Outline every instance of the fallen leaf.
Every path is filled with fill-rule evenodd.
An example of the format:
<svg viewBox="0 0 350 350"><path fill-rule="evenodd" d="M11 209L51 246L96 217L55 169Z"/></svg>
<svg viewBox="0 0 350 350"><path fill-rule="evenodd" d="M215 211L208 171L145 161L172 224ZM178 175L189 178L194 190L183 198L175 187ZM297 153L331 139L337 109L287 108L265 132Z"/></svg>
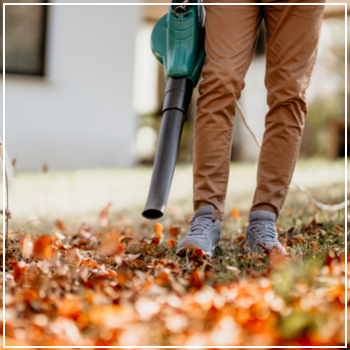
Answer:
<svg viewBox="0 0 350 350"><path fill-rule="evenodd" d="M99 214L99 225L102 227L106 227L108 224L109 210L112 204L113 203L109 203L106 207L101 210Z"/></svg>
<svg viewBox="0 0 350 350"><path fill-rule="evenodd" d="M81 310L82 306L82 301L72 296L66 296L60 303L60 304L57 311L60 316L67 317L77 318Z"/></svg>
<svg viewBox="0 0 350 350"><path fill-rule="evenodd" d="M340 232L343 232L344 230L344 229L338 226L333 227Z"/></svg>
<svg viewBox="0 0 350 350"><path fill-rule="evenodd" d="M197 247L195 247L192 251L192 253L191 258L194 259L203 259L204 255L204 254L201 248Z"/></svg>
<svg viewBox="0 0 350 350"><path fill-rule="evenodd" d="M33 253L36 258L44 259L45 260L50 260L53 256L53 251L51 246L53 242L51 238L51 237L44 235L40 237L34 242Z"/></svg>
<svg viewBox="0 0 350 350"><path fill-rule="evenodd" d="M303 243L304 241L303 237L301 235L297 235L293 237L293 243L297 244L299 243Z"/></svg>
<svg viewBox="0 0 350 350"><path fill-rule="evenodd" d="M196 270L191 273L190 281L190 285L192 289L197 290L201 289L204 285L204 278L203 274Z"/></svg>
<svg viewBox="0 0 350 350"><path fill-rule="evenodd" d="M181 231L180 227L172 227L169 229L169 233L172 238L176 239L179 235L181 232Z"/></svg>
<svg viewBox="0 0 350 350"><path fill-rule="evenodd" d="M132 271L128 264L124 261L122 261L122 262L117 268L117 276L118 284L121 284L119 285L124 286L127 281L131 280L131 279L133 275Z"/></svg>
<svg viewBox="0 0 350 350"><path fill-rule="evenodd" d="M161 240L163 237L163 232L164 228L163 227L160 223L156 223L154 229L155 232L158 238L159 237Z"/></svg>
<svg viewBox="0 0 350 350"><path fill-rule="evenodd" d="M241 271L237 268L233 266L226 265L225 268L230 271L234 272L235 275L238 275L240 272Z"/></svg>
<svg viewBox="0 0 350 350"><path fill-rule="evenodd" d="M168 248L171 249L171 248L176 246L177 242L176 240L168 240L167 243Z"/></svg>
<svg viewBox="0 0 350 350"><path fill-rule="evenodd" d="M164 286L170 284L170 280L169 273L166 271L161 271L158 275L156 279L156 283Z"/></svg>
<svg viewBox="0 0 350 350"><path fill-rule="evenodd" d="M231 213L231 217L234 219L237 219L240 215L240 213L238 209L236 208L234 208Z"/></svg>
<svg viewBox="0 0 350 350"><path fill-rule="evenodd" d="M26 264L22 262L18 263L17 262L13 260L12 263L13 272L12 274L14 278L15 282L20 282L25 274L27 274L27 268Z"/></svg>
<svg viewBox="0 0 350 350"><path fill-rule="evenodd" d="M158 237L153 237L151 241L151 245L155 246L159 246L160 240L161 239L157 236Z"/></svg>
<svg viewBox="0 0 350 350"><path fill-rule="evenodd" d="M317 242L310 242L310 248L313 250L318 250L318 246Z"/></svg>
<svg viewBox="0 0 350 350"><path fill-rule="evenodd" d="M89 268L94 268L98 267L98 264L94 261L92 259L88 258L89 259L83 259L81 262L79 266L85 266Z"/></svg>
<svg viewBox="0 0 350 350"><path fill-rule="evenodd" d="M22 238L20 247L21 249L21 253L24 258L30 258L33 253L33 241L31 235L27 233L25 233Z"/></svg>
<svg viewBox="0 0 350 350"><path fill-rule="evenodd" d="M79 234L86 239L91 239L93 237L94 233L92 229L92 228L87 225L83 223L79 228L78 231Z"/></svg>
<svg viewBox="0 0 350 350"><path fill-rule="evenodd" d="M98 250L98 253L102 255L109 256L120 256L124 251L124 246L122 242L120 242L120 236L119 232L114 232L116 233L111 234L102 244Z"/></svg>
<svg viewBox="0 0 350 350"><path fill-rule="evenodd" d="M246 236L245 232L244 234L238 236L233 239L233 243L235 244L238 244L244 241L245 241L246 237Z"/></svg>
<svg viewBox="0 0 350 350"><path fill-rule="evenodd" d="M67 228L64 223L60 220L56 220L55 222L55 226L60 230L63 231L67 231Z"/></svg>
<svg viewBox="0 0 350 350"><path fill-rule="evenodd" d="M66 251L66 263L73 265L79 265L82 260L82 256L81 256L78 248L73 248Z"/></svg>

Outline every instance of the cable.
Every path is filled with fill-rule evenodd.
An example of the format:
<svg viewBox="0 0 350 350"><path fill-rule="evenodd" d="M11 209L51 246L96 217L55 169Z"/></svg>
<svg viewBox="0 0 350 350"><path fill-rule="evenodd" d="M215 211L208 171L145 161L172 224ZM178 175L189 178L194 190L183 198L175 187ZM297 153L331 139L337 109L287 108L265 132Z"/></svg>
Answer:
<svg viewBox="0 0 350 350"><path fill-rule="evenodd" d="M311 195L304 187L293 181L292 180L292 184L294 184L299 190L307 195L311 201L316 207L325 211L335 211L340 210L345 208L345 206L350 206L350 200L334 205L327 205L320 202L314 199ZM254 133L249 126L245 118L244 112L243 111L239 103L237 103L237 108L242 118L244 124L253 137L259 148L261 149L261 144L260 142Z"/></svg>

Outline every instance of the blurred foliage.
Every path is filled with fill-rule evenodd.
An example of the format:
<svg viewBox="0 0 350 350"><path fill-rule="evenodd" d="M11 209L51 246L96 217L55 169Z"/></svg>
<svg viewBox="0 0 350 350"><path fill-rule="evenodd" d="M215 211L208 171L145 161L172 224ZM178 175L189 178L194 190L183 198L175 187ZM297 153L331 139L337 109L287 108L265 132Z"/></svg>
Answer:
<svg viewBox="0 0 350 350"><path fill-rule="evenodd" d="M345 103L344 99L345 93L345 68L344 31L345 25L343 20L331 18L326 20L324 24L330 32L332 40L326 53L324 53L322 58L324 67L324 71L327 76L333 75L334 79L341 83L334 84L334 92L326 97L322 95L316 98L309 104L301 150L301 156L308 156L315 155L325 157L327 153L330 142L330 136L329 129L330 123L334 121L341 122L345 115ZM349 91L346 98L349 102ZM349 55L346 60L349 62ZM325 84L329 83L326 79Z"/></svg>

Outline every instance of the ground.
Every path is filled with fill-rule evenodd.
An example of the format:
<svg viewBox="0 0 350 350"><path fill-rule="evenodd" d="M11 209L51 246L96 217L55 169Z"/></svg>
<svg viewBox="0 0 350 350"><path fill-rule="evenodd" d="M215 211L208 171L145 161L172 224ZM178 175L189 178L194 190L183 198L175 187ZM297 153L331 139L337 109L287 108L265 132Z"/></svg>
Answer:
<svg viewBox="0 0 350 350"><path fill-rule="evenodd" d="M345 211L323 212L310 203L308 197L291 186L285 207L277 224L281 242L286 246L290 256L281 258L277 251L264 249L259 253L248 253L244 243L244 238L248 212L254 192L256 164L232 164L221 243L216 248L216 258L208 259L198 249L181 258L175 255L176 243L185 232L192 214L192 190L191 167L187 165L177 167L165 216L157 222L148 222L140 216L147 194L151 172L150 168L84 170L73 172L19 173L10 187L10 230L11 246L6 258L6 295L6 345L18 346L123 345L137 346L148 345L224 346L231 345L268 346L314 345L323 346L344 344L345 328ZM331 204L344 201L345 168L344 159L332 162L319 159L312 159L298 162L293 180L306 187L317 200Z"/></svg>

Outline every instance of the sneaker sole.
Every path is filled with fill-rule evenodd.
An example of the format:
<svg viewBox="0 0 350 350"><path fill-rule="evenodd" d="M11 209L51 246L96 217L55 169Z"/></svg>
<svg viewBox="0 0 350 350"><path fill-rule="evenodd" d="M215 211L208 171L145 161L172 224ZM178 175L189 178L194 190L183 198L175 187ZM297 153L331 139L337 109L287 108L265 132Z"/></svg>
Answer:
<svg viewBox="0 0 350 350"><path fill-rule="evenodd" d="M186 255L187 251L191 251L192 252L197 246L192 242L187 242L184 247L178 250L177 250L176 254L180 256L182 256ZM204 254L209 256L212 258L214 255L215 246L210 252L202 250Z"/></svg>

